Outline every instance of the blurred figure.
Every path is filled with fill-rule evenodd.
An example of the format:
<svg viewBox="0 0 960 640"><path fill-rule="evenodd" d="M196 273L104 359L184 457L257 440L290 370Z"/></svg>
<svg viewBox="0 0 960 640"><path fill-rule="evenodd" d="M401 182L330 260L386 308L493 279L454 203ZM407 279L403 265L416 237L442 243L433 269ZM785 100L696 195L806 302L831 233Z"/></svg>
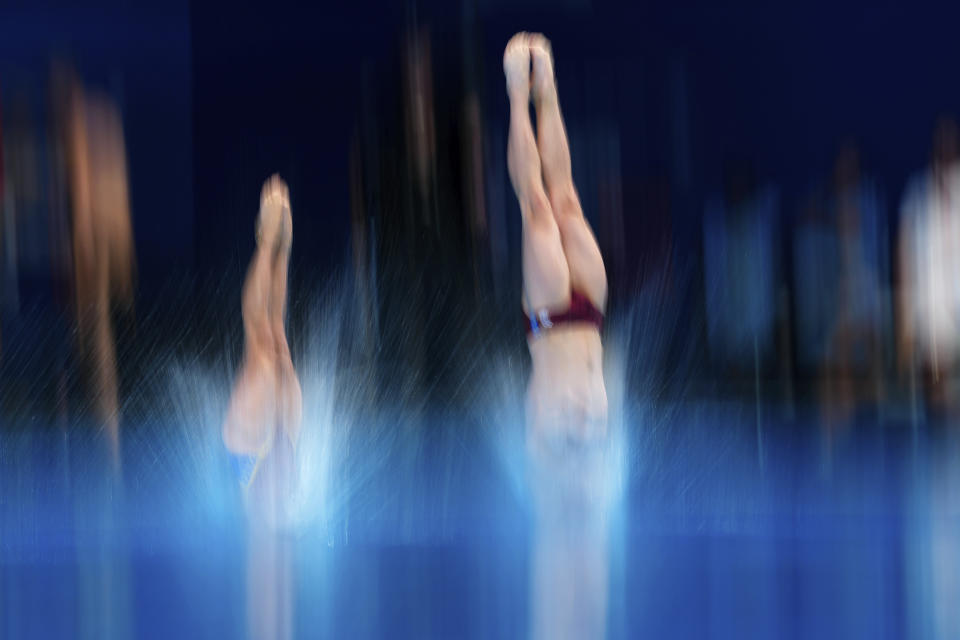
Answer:
<svg viewBox="0 0 960 640"><path fill-rule="evenodd" d="M119 112L111 100L104 95L87 91L70 71L55 70L53 82L54 106L66 164L68 189L72 215L73 289L80 350L93 372L94 412L106 430L115 466L120 464L119 413L116 353L112 316L114 301L129 306L133 303L134 258L124 136Z"/></svg>
<svg viewBox="0 0 960 640"><path fill-rule="evenodd" d="M818 390L828 447L832 440L834 427L847 422L861 402L870 401L876 406L883 399L883 337L887 323L884 317L884 288L889 267L886 234L886 219L875 184L861 173L859 149L851 142L845 142L837 155L828 194L813 206L824 214L817 220L809 220L801 225L794 237L797 281L798 339L804 362L817 370Z"/></svg>
<svg viewBox="0 0 960 640"><path fill-rule="evenodd" d="M602 349L600 333L607 293L604 263L594 236L584 217L572 178L568 144L557 97L550 44L542 35L519 33L512 38L505 49L504 64L511 114L508 147L508 170L522 212L523 244L523 306L528 326L528 344L534 366L527 394L527 447L533 473L536 524L532 568L532 637L537 638L602 638L605 634L608 583L606 514L602 497L603 451L607 438L607 400L602 371ZM538 131L535 137L528 110L531 97L536 108Z"/></svg>
<svg viewBox="0 0 960 640"><path fill-rule="evenodd" d="M777 298L781 284L778 251L778 197L773 188L758 188L752 166L745 162L728 162L725 168L723 197L710 200L707 204L703 227L704 267L708 340L711 354L724 379L760 379L762 368L777 355ZM784 360L786 355L781 353L779 360Z"/></svg>
<svg viewBox="0 0 960 640"><path fill-rule="evenodd" d="M292 636L292 579L288 540L276 530L295 485L294 459L302 417L301 389L291 358L285 332L288 264L292 243L292 220L287 185L277 176L271 176L263 186L257 225L257 245L242 291L242 312L245 338L243 363L236 380L222 430L223 443L232 455L241 486L245 489L250 521L250 536L248 549L247 608L250 633L255 638L287 638Z"/></svg>
<svg viewBox="0 0 960 640"><path fill-rule="evenodd" d="M433 75L431 59L431 45L429 35L425 28L411 30L406 39L403 67L404 80L405 136L407 143L407 163L412 169L416 202L414 206L420 211L420 223L436 232L436 141L433 96Z"/></svg>
<svg viewBox="0 0 960 640"><path fill-rule="evenodd" d="M923 377L929 401L934 407L947 408L958 399L955 388L960 341L960 288L957 283L957 275L960 271L960 167L957 163L958 137L956 121L943 116L937 124L934 135L931 168L908 183L902 203L899 241L898 362L900 371Z"/></svg>
<svg viewBox="0 0 960 640"><path fill-rule="evenodd" d="M488 264L480 265L486 253L483 249L488 234L484 184L483 117L477 92L473 91L465 97L461 141L461 148L463 172L461 177L468 234L471 243L470 248L474 298L478 303L484 280L480 273L487 271Z"/></svg>

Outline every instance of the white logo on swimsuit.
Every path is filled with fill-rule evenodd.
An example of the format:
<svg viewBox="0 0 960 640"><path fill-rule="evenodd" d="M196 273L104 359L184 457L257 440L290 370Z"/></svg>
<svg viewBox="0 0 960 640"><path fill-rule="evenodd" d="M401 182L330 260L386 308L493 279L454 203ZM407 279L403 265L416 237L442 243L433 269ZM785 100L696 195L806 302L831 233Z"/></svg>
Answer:
<svg viewBox="0 0 960 640"><path fill-rule="evenodd" d="M547 309L542 309L537 313L537 317L540 325L545 328L552 328L553 324L550 319Z"/></svg>

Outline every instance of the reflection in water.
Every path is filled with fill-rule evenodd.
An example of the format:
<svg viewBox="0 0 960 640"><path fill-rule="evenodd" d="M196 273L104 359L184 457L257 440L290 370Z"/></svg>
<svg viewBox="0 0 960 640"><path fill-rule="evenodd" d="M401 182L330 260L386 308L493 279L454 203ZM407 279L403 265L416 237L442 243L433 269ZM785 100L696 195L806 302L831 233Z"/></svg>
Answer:
<svg viewBox="0 0 960 640"><path fill-rule="evenodd" d="M925 523L927 528L921 528L920 547L921 553L914 559L919 565L910 571L921 578L918 582L929 585L929 599L918 598L921 607L916 622L926 621L931 626L918 629L917 638L922 634L936 638L960 638L960 610L957 605L960 600L960 437L954 428L936 438L929 476L924 491L930 496L919 495L920 503L926 505L926 512L920 512L919 523Z"/></svg>

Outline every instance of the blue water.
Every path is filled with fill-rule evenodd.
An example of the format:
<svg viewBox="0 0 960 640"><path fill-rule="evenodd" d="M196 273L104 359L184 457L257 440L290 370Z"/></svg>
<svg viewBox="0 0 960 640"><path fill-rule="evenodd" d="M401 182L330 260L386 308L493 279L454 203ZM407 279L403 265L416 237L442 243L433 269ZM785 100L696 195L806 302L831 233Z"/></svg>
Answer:
<svg viewBox="0 0 960 640"><path fill-rule="evenodd" d="M813 416L788 419L769 407L761 424L763 455L759 455L755 407L699 404L668 407L635 407L629 413L624 492L612 511L608 632L612 638L949 638L958 591L936 575L959 575L960 520L950 487L960 463L960 437L938 430L864 420L838 435L828 458ZM0 450L0 630L4 638L135 637L139 638L244 637L246 519L226 456L213 448L190 454L185 450L214 442L185 437L176 424L158 423L131 429L125 439L123 479L111 480L95 440L88 435L27 427L5 433ZM293 557L297 638L522 638L527 632L530 523L524 486L500 447L469 417L431 416L417 434L337 452L337 473L366 469L361 480L335 479L327 496L330 508L310 511L283 535Z"/></svg>

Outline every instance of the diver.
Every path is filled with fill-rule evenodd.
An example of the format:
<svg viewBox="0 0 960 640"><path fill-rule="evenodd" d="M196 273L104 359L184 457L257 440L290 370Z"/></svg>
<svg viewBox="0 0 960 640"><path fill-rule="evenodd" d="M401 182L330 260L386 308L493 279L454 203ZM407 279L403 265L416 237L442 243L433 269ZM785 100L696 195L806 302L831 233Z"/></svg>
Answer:
<svg viewBox="0 0 960 640"><path fill-rule="evenodd" d="M290 638L293 630L293 566L291 556L291 542L281 529L297 482L296 451L302 417L301 388L292 361L284 327L289 259L292 243L292 218L287 185L275 174L263 185L256 227L256 247L242 291L242 315L245 339L243 362L235 383L222 429L223 441L232 458L244 495L248 513L247 580L247 612L249 633L252 638Z"/></svg>
<svg viewBox="0 0 960 640"><path fill-rule="evenodd" d="M603 375L601 332L607 296L607 280L601 252L584 214L572 177L570 153L556 89L550 43L542 34L517 33L506 46L504 64L510 108L508 170L522 213L523 312L533 367L526 398L527 454L531 464L536 520L531 581L532 595L531 635L535 638L604 637L607 585L606 518L597 480L602 477L602 452L607 439L607 398ZM529 104L532 99L536 114L536 135L531 121Z"/></svg>

